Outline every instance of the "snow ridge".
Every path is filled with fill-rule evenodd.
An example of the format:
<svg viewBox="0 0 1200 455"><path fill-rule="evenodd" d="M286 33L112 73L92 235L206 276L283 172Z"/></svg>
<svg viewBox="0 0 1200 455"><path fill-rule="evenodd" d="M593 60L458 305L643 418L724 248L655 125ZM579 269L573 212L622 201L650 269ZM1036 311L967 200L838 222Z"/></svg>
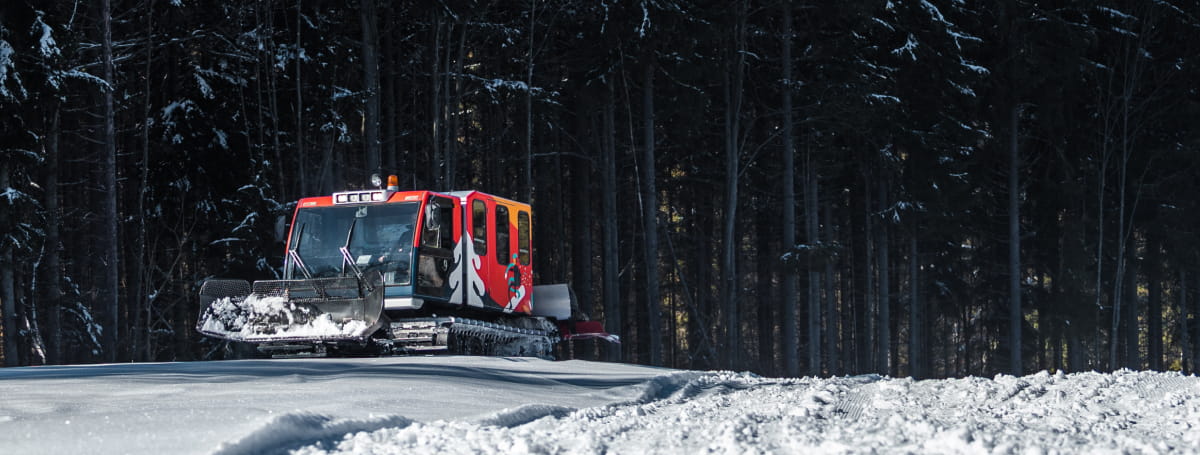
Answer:
<svg viewBox="0 0 1200 455"><path fill-rule="evenodd" d="M481 426L491 426L511 428L526 424L545 417L562 418L576 411L576 409L567 407L548 405L524 405L516 408L500 411L477 419L474 423Z"/></svg>
<svg viewBox="0 0 1200 455"><path fill-rule="evenodd" d="M334 445L321 444L297 449L298 454L505 453L729 453L1088 453L1097 451L1135 453L1195 452L1200 449L1200 379L1169 373L1119 371L1114 373L1051 374L1044 372L1022 377L1005 376L921 381L872 375L832 378L768 379L745 373L719 372L682 372L663 375L635 385L643 391L630 402L573 410L551 406L524 406L472 422L441 420L348 435Z"/></svg>
<svg viewBox="0 0 1200 455"><path fill-rule="evenodd" d="M328 416L305 413L293 413L278 416L239 440L229 443L223 443L214 451L214 455L264 454L285 453L292 449L307 445L318 445L327 440L335 441L349 434L374 431L384 428L402 428L412 424L412 420L399 416L373 417L365 419L335 419Z"/></svg>

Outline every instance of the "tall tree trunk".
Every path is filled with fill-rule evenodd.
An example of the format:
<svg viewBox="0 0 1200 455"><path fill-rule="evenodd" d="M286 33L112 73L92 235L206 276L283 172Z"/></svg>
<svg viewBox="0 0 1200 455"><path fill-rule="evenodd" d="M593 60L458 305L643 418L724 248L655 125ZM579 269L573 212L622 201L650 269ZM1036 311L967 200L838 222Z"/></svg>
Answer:
<svg viewBox="0 0 1200 455"><path fill-rule="evenodd" d="M782 185L783 189L781 250L790 252L795 246L796 242L795 156L793 126L792 71L792 2L782 2L783 16L782 58L781 62L783 69L782 110L783 114L782 127ZM785 374L789 377L799 376L799 362L797 320L796 275L792 266L787 265L781 274L780 294L782 311L781 346L785 366Z"/></svg>
<svg viewBox="0 0 1200 455"><path fill-rule="evenodd" d="M402 168L399 158L400 142L398 127L400 120L400 105L402 101L402 96L397 84L400 52L392 25L394 20L391 8L386 8L385 19L385 30L382 34L383 38L383 52L381 65L382 97L384 110L382 124L382 165L386 174L399 174ZM410 166L402 169L412 169Z"/></svg>
<svg viewBox="0 0 1200 455"><path fill-rule="evenodd" d="M712 296L719 293L719 280L713 277L714 269L711 264L714 253L713 242L715 238L717 197L712 186L702 185L687 192L685 201L690 201L695 211L690 228L695 234L695 246L691 250L691 254L684 260L696 286L691 289L693 309L688 315L688 337L691 360L688 366L693 369L711 369L719 366L714 345L717 340L712 335L716 330L716 314ZM672 246L671 237L667 236L668 246Z"/></svg>
<svg viewBox="0 0 1200 455"><path fill-rule="evenodd" d="M634 343L630 343L633 349L626 352L632 355L628 360L633 363L649 364L650 339L647 322L648 305L644 299L645 295L645 268L634 262L631 271L631 282L625 290L627 294L627 307L629 311L625 314L627 322L625 326L629 328ZM632 232L642 227L639 219L640 211L634 206L629 214L635 216L626 220L628 227L621 232ZM628 245L635 257L638 252L644 251L644 242L642 238L634 237ZM636 151L632 158L638 159Z"/></svg>
<svg viewBox="0 0 1200 455"><path fill-rule="evenodd" d="M139 182L137 200L137 236L135 240L132 278L133 295L130 301L133 307L132 312L134 320L131 326L133 346L131 348L131 358L149 361L148 348L150 333L148 329L150 319L147 276L148 264L146 254L147 231L145 205L149 184L149 163L151 111L151 74L153 50L153 14L154 1L150 0L147 18L146 37L146 54L144 83L141 146L141 159L139 165Z"/></svg>
<svg viewBox="0 0 1200 455"><path fill-rule="evenodd" d="M1192 333L1192 329L1191 325L1195 323L1188 293L1189 277L1188 272L1186 268L1182 268L1179 273L1178 310L1180 324L1181 342L1181 358L1183 366L1184 374L1195 373L1197 370L1197 362L1200 358L1193 358L1193 355L1196 350L1192 343L1195 339ZM1189 323L1190 319L1194 322Z"/></svg>
<svg viewBox="0 0 1200 455"><path fill-rule="evenodd" d="M120 329L119 286L119 273L120 259L118 251L120 241L118 229L119 217L117 207L117 154L115 140L115 117L113 95L115 90L114 65L112 53L111 16L110 0L102 0L102 28L103 66L104 80L109 84L104 90L103 146L104 151L100 168L102 187L104 194L102 204L102 229L101 234L103 277L98 299L104 310L102 344L107 362L115 362L118 358L118 333Z"/></svg>
<svg viewBox="0 0 1200 455"><path fill-rule="evenodd" d="M434 187L440 191L450 191L444 180L444 162L442 154L442 139L444 126L442 122L444 108L442 94L443 87L442 68L443 29L445 25L440 11L433 12L434 32L431 78L432 85L431 90L432 123L430 145L432 153L431 160L431 173L434 177ZM524 202L531 202L528 198Z"/></svg>
<svg viewBox="0 0 1200 455"><path fill-rule="evenodd" d="M724 97L726 102L725 117L725 165L726 181L722 252L721 260L723 304L725 317L726 341L726 367L736 370L741 352L740 342L741 338L740 328L739 293L737 278L737 256L738 248L737 219L739 181L739 143L745 57L745 36L746 2L738 2L735 8L736 21L733 33L733 48L729 54L730 68L725 72Z"/></svg>
<svg viewBox="0 0 1200 455"><path fill-rule="evenodd" d="M642 167L642 199L646 277L645 290L646 296L648 329L646 335L649 339L649 364L656 366L662 365L662 330L658 270L658 209L657 190L655 180L655 155L654 82L655 68L653 60L653 51L649 51L649 57L644 67L643 80L643 99L644 151Z"/></svg>
<svg viewBox="0 0 1200 455"><path fill-rule="evenodd" d="M535 54L534 50L536 17L536 1L531 1L529 15L529 37L526 66L525 127L525 153L526 151L523 180L524 198L525 202L532 204L534 192L533 169L533 137L534 133L533 114L533 88L534 60Z"/></svg>
<svg viewBox="0 0 1200 455"><path fill-rule="evenodd" d="M295 92L295 101L296 105L295 116L295 136L294 143L295 148L297 181L299 186L296 190L302 195L309 194L311 190L308 185L308 177L310 170L306 165L308 160L305 149L303 88L302 81L302 60L299 54L302 48L301 34L304 21L302 9L302 0L296 0L296 31L295 46L297 54L294 62Z"/></svg>
<svg viewBox="0 0 1200 455"><path fill-rule="evenodd" d="M878 260L879 287L878 298L878 344L877 371L881 374L892 375L891 325L890 306L891 302L890 289L890 272L888 223L886 221L878 225L878 240L876 245ZM878 187L879 206L881 212L888 208L888 198L889 184L881 183Z"/></svg>
<svg viewBox="0 0 1200 455"><path fill-rule="evenodd" d="M808 258L806 262L808 277L807 309L808 321L807 327L808 337L808 343L807 347L809 374L817 377L822 374L821 357L821 278L820 273L817 269L818 265L814 257L819 249L818 184L811 151L811 146L807 146L804 157L805 163L804 187L805 221Z"/></svg>
<svg viewBox="0 0 1200 455"><path fill-rule="evenodd" d="M1096 254L1096 270L1094 282L1094 304L1097 314L1097 321L1102 320L1100 313L1103 306L1104 287L1103 274L1105 258L1104 249L1106 241L1105 236L1105 197L1107 176L1106 176L1109 157L1107 133L1101 141L1102 156L1097 181L1097 231ZM1109 368L1116 368L1116 338L1115 327L1110 334ZM1099 321L1097 325L1096 336L1100 335ZM1113 318L1117 318L1115 309L1113 310ZM1113 297L1113 304L1117 299ZM1107 121L1105 129L1107 130ZM1080 336L1084 335L1076 333Z"/></svg>
<svg viewBox="0 0 1200 455"><path fill-rule="evenodd" d="M452 98L450 103L449 118L449 126L447 130L447 140L445 152L447 160L446 177L448 189L458 188L457 177L459 152L458 148L459 138L463 136L462 125L462 118L463 105L462 101L463 89L463 77L466 54L467 33L469 20L462 20L459 27L459 36L455 66L453 73L454 85L450 84L448 79L446 85L448 90L452 87ZM560 178L560 173L556 169L555 176ZM447 78L451 77L448 71ZM561 216L561 211L557 212ZM562 236L557 236L561 240Z"/></svg>
<svg viewBox="0 0 1200 455"><path fill-rule="evenodd" d="M268 62L267 44L264 39L266 33L254 33L255 39L256 57L254 61L255 106L256 110L257 123L255 131L256 140L253 145L255 164L261 168L268 159L265 155L266 145L265 135L268 129L266 125L266 115L265 111L267 104L264 100L264 82L267 78L265 68L269 67ZM255 3L255 28L264 31L266 27L262 20L262 8L263 2Z"/></svg>
<svg viewBox="0 0 1200 455"><path fill-rule="evenodd" d="M725 194L725 219L723 223L721 266L721 274L722 304L725 317L725 367L732 369L737 369L737 358L740 352L740 330L739 291L737 281L737 238L736 234L737 190L737 161L735 155L732 159L727 157L727 188Z"/></svg>
<svg viewBox="0 0 1200 455"><path fill-rule="evenodd" d="M19 365L18 333L14 281L14 255L11 242L5 240L0 246L0 308L2 308L3 330L2 336L3 340L2 353L5 367L10 367ZM0 161L0 188L6 189L10 187L10 163L8 159ZM12 222L11 205L2 205L0 209L0 228L7 232Z"/></svg>
<svg viewBox="0 0 1200 455"><path fill-rule="evenodd" d="M591 146L579 147L583 157L575 160L571 170L571 205L570 209L571 231L574 237L571 247L572 255L572 278L571 283L582 313L591 317L596 315L593 281L593 242L591 225L594 219L592 208L592 164L591 159L595 154ZM581 96L576 98L575 112L576 116L576 137L583 138L588 136L588 124L595 119L594 111L589 109L591 100ZM580 351L576 351L577 358L592 359L592 349L588 349L580 356ZM598 128L593 128L595 137L599 139Z"/></svg>
<svg viewBox="0 0 1200 455"><path fill-rule="evenodd" d="M1137 258L1136 248L1126 248L1126 260L1129 265L1126 268L1126 272L1123 276L1124 283L1122 288L1124 296L1123 308L1126 314L1121 317L1125 320L1123 327L1126 351L1125 358L1125 367L1130 369L1137 370L1142 368L1140 345L1140 335L1139 318L1140 306L1138 300L1138 270L1140 262Z"/></svg>
<svg viewBox="0 0 1200 455"><path fill-rule="evenodd" d="M283 147L280 139L282 131L280 119L278 80L279 74L274 68L276 57L276 47L274 43L274 31L273 27L275 15L273 0L266 0L262 2L265 12L265 32L260 34L266 37L264 50L268 60L266 75L268 86L268 99L271 123L270 134L273 153L273 162L268 166L264 162L262 179L263 183L269 184L271 171L274 170L277 174L277 184L273 186L275 195L282 200L288 200L289 198L286 192L286 184L288 180L285 167L281 165L283 161Z"/></svg>
<svg viewBox="0 0 1200 455"><path fill-rule="evenodd" d="M381 94L380 89L378 43L379 39L376 0L361 0L362 48L363 55L364 83L366 98L364 125L364 142L366 157L365 174L380 173L382 168L379 134L381 103Z"/></svg>
<svg viewBox="0 0 1200 455"><path fill-rule="evenodd" d="M1110 347L1110 361L1114 370L1120 363L1117 354L1120 344L1120 340L1124 337L1126 352L1125 366L1131 366L1136 362L1130 357L1136 357L1137 338L1128 336L1136 333L1136 320L1121 322L1127 314L1136 314L1136 309L1131 310L1125 306L1135 306L1135 301L1126 299L1125 287L1128 280L1124 278L1129 272L1130 263L1127 252L1130 235L1133 229L1132 225L1133 213L1126 217L1128 196L1127 189L1129 167L1132 151L1129 125L1130 115L1130 99L1133 89L1128 76L1126 76L1120 97L1121 113L1119 117L1120 124L1119 129L1121 161L1118 171L1118 219L1117 256L1118 260L1117 274L1114 279L1113 306L1113 341ZM1131 51L1127 45L1124 52L1128 55ZM1123 334L1122 327L1126 328Z"/></svg>
<svg viewBox="0 0 1200 455"><path fill-rule="evenodd" d="M1146 269L1147 286L1148 290L1147 302L1148 369L1156 371L1163 371L1162 283L1161 242L1159 229L1152 224L1148 229L1146 243L1146 259L1143 264Z"/></svg>
<svg viewBox="0 0 1200 455"><path fill-rule="evenodd" d="M1008 197L1009 271L1009 322L1010 326L1009 337L1010 361L1009 371L1016 376L1023 376L1022 347L1022 336L1023 314L1021 306L1021 269L1020 254L1019 171L1019 150L1018 146L1019 130L1019 106L1014 105L1010 111L1010 148L1008 185L1009 193Z"/></svg>
<svg viewBox="0 0 1200 455"><path fill-rule="evenodd" d="M617 229L618 217L616 203L617 192L616 171L615 93L610 81L603 111L602 151L602 207L603 221L602 225L603 247L603 290L605 325L607 332L617 334L622 334L622 321L620 309L620 293L618 269L619 265ZM621 347L608 344L607 360L612 361L621 361Z"/></svg>
<svg viewBox="0 0 1200 455"><path fill-rule="evenodd" d="M62 304L61 247L60 225L61 221L58 180L59 166L59 147L61 106L55 103L53 107L46 139L46 147L44 192L46 216L45 259L45 276L44 294L47 303L43 306L47 323L48 355L48 364L63 364L62 326L61 319Z"/></svg>
<svg viewBox="0 0 1200 455"><path fill-rule="evenodd" d="M838 345L840 317L837 311L837 301L835 293L836 284L834 278L834 262L832 257L823 255L824 269L824 304L825 322L823 326L825 355L827 366L826 373L831 376L840 374L839 365ZM827 245L832 246L836 240L833 236L834 232L833 228L832 209L833 203L829 197L825 204L821 205L826 227L822 236Z"/></svg>
<svg viewBox="0 0 1200 455"><path fill-rule="evenodd" d="M864 172L862 199L863 231L862 239L864 254L861 266L864 284L864 290L863 294L865 306L863 321L864 335L862 365L859 373L877 371L877 339L878 289L876 285L877 257L875 226L873 212L872 188L871 183L875 180L870 177L869 172Z"/></svg>
<svg viewBox="0 0 1200 455"><path fill-rule="evenodd" d="M757 316L758 364L759 374L770 376L776 374L774 342L776 338L774 331L777 319L774 314L775 298L772 294L773 273L777 249L773 248L771 242L773 220L777 214L772 204L763 202L756 216L756 258L757 266L755 282L756 282Z"/></svg>
<svg viewBox="0 0 1200 455"><path fill-rule="evenodd" d="M924 368L925 354L924 347L922 342L925 323L919 289L920 278L919 273L919 255L917 234L920 230L914 214L913 229L910 239L909 265L910 271L909 284L910 316L909 339L909 372L912 377L919 379L926 377L926 373Z"/></svg>
<svg viewBox="0 0 1200 455"><path fill-rule="evenodd" d="M1086 368L1085 361L1085 353L1080 333L1081 329L1075 325L1070 325L1066 328L1067 344L1067 367L1069 372L1081 372Z"/></svg>

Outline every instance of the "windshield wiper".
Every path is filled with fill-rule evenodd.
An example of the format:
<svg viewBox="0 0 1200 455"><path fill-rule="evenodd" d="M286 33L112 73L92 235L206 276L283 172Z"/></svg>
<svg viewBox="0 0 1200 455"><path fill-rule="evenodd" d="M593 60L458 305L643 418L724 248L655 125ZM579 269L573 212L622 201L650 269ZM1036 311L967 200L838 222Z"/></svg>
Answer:
<svg viewBox="0 0 1200 455"><path fill-rule="evenodd" d="M364 276L362 272L352 258L348 248L353 236L355 226L357 222L357 218L355 218L350 225L345 245L339 248L343 258L342 271L343 277L345 274L345 266L348 264L355 274L360 283L365 283Z"/></svg>
<svg viewBox="0 0 1200 455"><path fill-rule="evenodd" d="M306 279L313 279L311 272L304 263L297 251L300 242L303 237L303 233L307 223L303 223L300 227L296 236L296 240L288 251L289 256L295 265L299 267Z"/></svg>

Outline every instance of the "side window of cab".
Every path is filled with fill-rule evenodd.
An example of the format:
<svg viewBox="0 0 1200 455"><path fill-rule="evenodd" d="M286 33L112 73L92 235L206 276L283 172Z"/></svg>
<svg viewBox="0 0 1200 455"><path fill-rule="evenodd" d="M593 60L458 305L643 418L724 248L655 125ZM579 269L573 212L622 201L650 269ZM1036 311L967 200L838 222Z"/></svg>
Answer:
<svg viewBox="0 0 1200 455"><path fill-rule="evenodd" d="M508 265L511 261L510 253L509 217L508 208L498 203L495 208L495 232L496 260L501 265Z"/></svg>
<svg viewBox="0 0 1200 455"><path fill-rule="evenodd" d="M530 261L530 243L531 239L530 224L530 216L528 212L519 210L517 227L518 235L518 255L520 265L529 265Z"/></svg>
<svg viewBox="0 0 1200 455"><path fill-rule="evenodd" d="M487 253L487 210L486 203L481 200L476 200L472 202L472 231L471 233L473 244L474 253L478 256L485 256Z"/></svg>

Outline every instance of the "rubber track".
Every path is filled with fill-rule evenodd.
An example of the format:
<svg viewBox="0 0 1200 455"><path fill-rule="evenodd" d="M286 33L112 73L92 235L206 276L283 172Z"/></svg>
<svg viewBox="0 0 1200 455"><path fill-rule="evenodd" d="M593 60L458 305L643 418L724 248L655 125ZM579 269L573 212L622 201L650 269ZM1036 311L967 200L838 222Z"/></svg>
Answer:
<svg viewBox="0 0 1200 455"><path fill-rule="evenodd" d="M547 358L552 356L553 341L548 330L516 327L504 324L455 317L449 329L450 338L448 342L447 352L454 354L500 356L529 356Z"/></svg>

